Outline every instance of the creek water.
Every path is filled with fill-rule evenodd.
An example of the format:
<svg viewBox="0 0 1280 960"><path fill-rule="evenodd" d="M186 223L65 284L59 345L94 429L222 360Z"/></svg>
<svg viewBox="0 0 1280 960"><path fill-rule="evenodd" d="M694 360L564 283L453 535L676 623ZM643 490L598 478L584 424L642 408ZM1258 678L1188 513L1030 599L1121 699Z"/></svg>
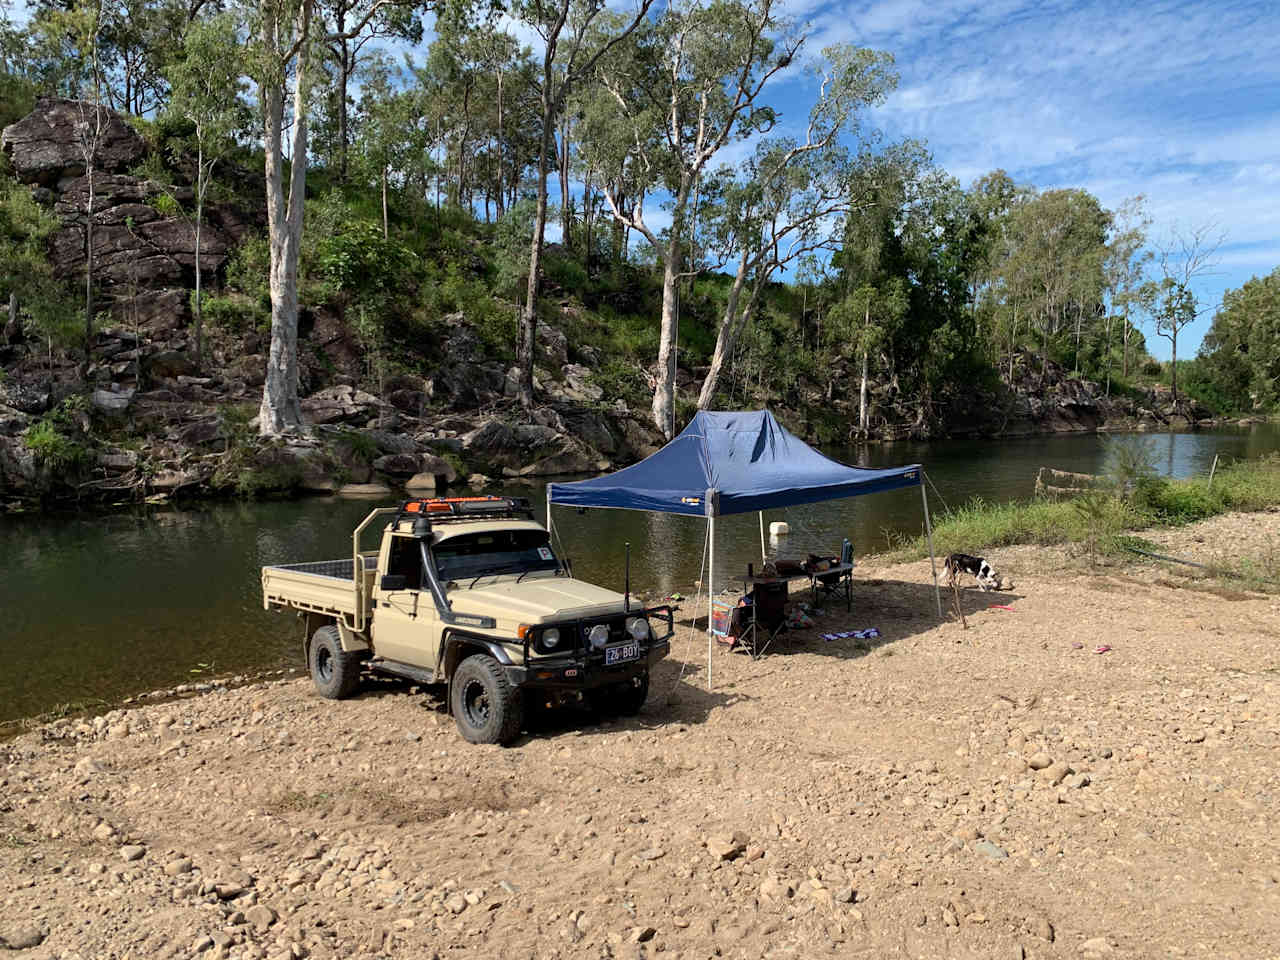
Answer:
<svg viewBox="0 0 1280 960"><path fill-rule="evenodd" d="M301 664L298 620L261 609L260 566L349 556L351 530L379 501L317 498L283 502L217 503L122 512L95 509L0 518L0 723L69 704L117 700L125 696L213 675ZM929 478L930 510L937 514L976 498L997 502L1030 497L1041 465L1092 474L1103 470L1107 439L1087 433L994 441L904 442L826 452L844 462L868 467L923 463ZM632 589L660 595L689 590L700 575L706 523L697 519L626 511L554 509L557 536L579 577L621 590L625 541L632 543ZM917 535L923 530L919 488L765 513L765 521L787 520L791 535L766 544L771 555L794 556L836 552L848 536L859 555L886 548L891 539ZM1280 424L1198 432L1146 434L1161 472L1180 477L1208 470L1216 453L1226 462L1280 451ZM718 519L715 582L739 575L761 554L756 514ZM545 513L545 488L539 484L502 489L531 499L540 518Z"/></svg>

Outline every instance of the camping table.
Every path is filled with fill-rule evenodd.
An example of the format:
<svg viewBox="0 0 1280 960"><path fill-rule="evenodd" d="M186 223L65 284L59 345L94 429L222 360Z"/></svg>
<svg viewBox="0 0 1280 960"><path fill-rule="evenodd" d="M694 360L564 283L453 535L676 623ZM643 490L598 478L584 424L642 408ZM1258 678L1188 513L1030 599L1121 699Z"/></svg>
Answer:
<svg viewBox="0 0 1280 960"><path fill-rule="evenodd" d="M846 610L851 612L852 584L852 574L855 564L851 562L846 564L834 564L826 569L808 574L811 582L811 589L813 601L817 603L819 587L823 587L825 591L835 593L839 592L842 586L846 604ZM834 574L838 576L833 584L827 584L821 579Z"/></svg>
<svg viewBox="0 0 1280 960"><path fill-rule="evenodd" d="M834 564L823 570L812 572L801 572L780 576L756 576L753 572L753 565L748 565L748 575L742 579L745 590L749 590L756 584L766 584L809 579L812 599L816 606L820 579L834 574L839 575L834 585L828 589L836 591L843 587L847 610L851 611L852 585L852 573L855 563L847 564Z"/></svg>

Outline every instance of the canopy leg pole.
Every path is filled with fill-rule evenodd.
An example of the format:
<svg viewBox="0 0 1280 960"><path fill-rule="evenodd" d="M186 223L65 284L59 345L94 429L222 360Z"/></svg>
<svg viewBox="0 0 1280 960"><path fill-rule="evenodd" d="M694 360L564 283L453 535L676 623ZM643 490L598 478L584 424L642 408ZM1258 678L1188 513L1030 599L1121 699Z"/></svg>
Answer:
<svg viewBox="0 0 1280 960"><path fill-rule="evenodd" d="M921 488L924 517L927 541L929 549L932 573L934 582L938 616L941 621L943 616L933 543L931 525L924 479L924 472L922 468L921 473Z"/></svg>
<svg viewBox="0 0 1280 960"><path fill-rule="evenodd" d="M551 485L549 482L545 488L546 494L546 526L549 537L549 543L553 532L553 526L551 506L552 506L552 492Z"/></svg>
<svg viewBox="0 0 1280 960"><path fill-rule="evenodd" d="M761 550L761 559L762 565L767 559L765 540L765 532L763 516L763 511L759 511L759 526Z"/></svg>
<svg viewBox="0 0 1280 960"><path fill-rule="evenodd" d="M708 516L708 534L709 556L707 574L708 602L707 625L708 658L707 685L708 691L712 689L713 680L712 675L714 644L714 640L711 630L712 621L711 616L711 605L714 594L713 589L713 581L715 546L715 531L714 516Z"/></svg>

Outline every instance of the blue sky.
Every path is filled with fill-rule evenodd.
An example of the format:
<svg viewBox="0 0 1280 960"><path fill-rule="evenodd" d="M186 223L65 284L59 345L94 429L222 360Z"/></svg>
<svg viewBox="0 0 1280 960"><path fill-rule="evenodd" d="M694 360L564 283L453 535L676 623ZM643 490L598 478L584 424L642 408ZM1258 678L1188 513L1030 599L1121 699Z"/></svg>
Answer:
<svg viewBox="0 0 1280 960"><path fill-rule="evenodd" d="M1112 209L1135 194L1145 194L1155 242L1166 240L1171 227L1185 231L1211 223L1226 237L1213 275L1202 280L1196 293L1215 306L1224 291L1280 266L1280 3L1020 3L1007 0L897 0L856 7L798 1L790 9L814 27L813 48L840 41L893 52L901 77L899 88L874 117L890 135L926 139L936 162L966 184L997 167L1038 188L1083 187ZM1211 320L1211 312L1179 338L1179 357L1192 356ZM1148 348L1167 360L1169 343L1147 330Z"/></svg>

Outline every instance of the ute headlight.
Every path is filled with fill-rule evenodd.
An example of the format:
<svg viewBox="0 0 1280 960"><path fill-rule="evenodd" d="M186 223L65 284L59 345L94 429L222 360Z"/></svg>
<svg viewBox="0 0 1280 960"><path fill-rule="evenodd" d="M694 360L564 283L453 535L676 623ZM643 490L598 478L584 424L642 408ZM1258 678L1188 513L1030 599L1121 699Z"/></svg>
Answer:
<svg viewBox="0 0 1280 960"><path fill-rule="evenodd" d="M549 650L555 649L559 645L560 639L560 631L553 627L543 631L541 635L541 643L543 647Z"/></svg>
<svg viewBox="0 0 1280 960"><path fill-rule="evenodd" d="M626 631L634 640L641 641L648 639L650 635L650 626L646 618L634 617L626 621Z"/></svg>
<svg viewBox="0 0 1280 960"><path fill-rule="evenodd" d="M605 624L596 624L589 631L588 638L592 646L597 649L603 648L608 642L609 638L609 627Z"/></svg>

